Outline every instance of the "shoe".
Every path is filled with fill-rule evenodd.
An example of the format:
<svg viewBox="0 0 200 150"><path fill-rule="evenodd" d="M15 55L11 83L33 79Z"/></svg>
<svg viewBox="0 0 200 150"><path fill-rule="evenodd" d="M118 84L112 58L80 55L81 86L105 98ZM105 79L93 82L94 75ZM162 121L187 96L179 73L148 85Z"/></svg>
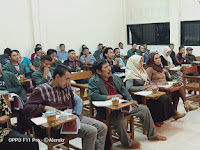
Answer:
<svg viewBox="0 0 200 150"><path fill-rule="evenodd" d="M176 120L177 120L184 117L186 114L184 113L180 114L182 113L178 113L174 116L172 117Z"/></svg>
<svg viewBox="0 0 200 150"><path fill-rule="evenodd" d="M156 127L161 127L161 126L160 122L156 122L154 123Z"/></svg>
<svg viewBox="0 0 200 150"><path fill-rule="evenodd" d="M196 110L198 107L191 104L187 101L184 102L184 107L186 111L186 112Z"/></svg>
<svg viewBox="0 0 200 150"><path fill-rule="evenodd" d="M140 148L141 147L141 143L137 141L134 140L131 146L131 148L136 149Z"/></svg>
<svg viewBox="0 0 200 150"><path fill-rule="evenodd" d="M167 138L163 136L157 135L157 136L153 138L150 138L147 140L152 141L166 141L167 139Z"/></svg>

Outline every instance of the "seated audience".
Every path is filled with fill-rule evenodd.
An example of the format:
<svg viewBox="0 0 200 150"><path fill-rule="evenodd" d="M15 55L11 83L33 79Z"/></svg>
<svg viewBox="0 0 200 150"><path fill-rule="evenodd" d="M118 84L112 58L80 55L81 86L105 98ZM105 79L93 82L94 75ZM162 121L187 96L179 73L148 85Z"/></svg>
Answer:
<svg viewBox="0 0 200 150"><path fill-rule="evenodd" d="M3 150L15 150L13 149L20 150L39 150L39 146L37 142L33 142L35 141L30 137L26 135L20 133L16 131L12 131L12 129L8 128L6 128L7 124L8 120L9 122L10 116L8 116L12 113L5 100L1 94L0 96L0 108L1 106L0 113L0 149ZM13 140L16 139L16 141Z"/></svg>
<svg viewBox="0 0 200 150"><path fill-rule="evenodd" d="M65 49L65 45L64 44L60 44L59 47L60 49L57 53L57 59L61 61L62 63L69 58L68 55L68 53Z"/></svg>
<svg viewBox="0 0 200 150"><path fill-rule="evenodd" d="M131 56L139 53L139 50L135 48L137 48L137 44L135 42L134 44L133 42L132 47L129 51L128 49L127 56L127 58L131 57Z"/></svg>
<svg viewBox="0 0 200 150"><path fill-rule="evenodd" d="M16 76L11 72L6 71L2 71L2 66L0 63L0 90L4 91L5 90L9 92L10 93L14 93L18 95L25 101L27 100L27 98L26 93Z"/></svg>
<svg viewBox="0 0 200 150"><path fill-rule="evenodd" d="M112 74L111 68L107 61L103 60L97 60L93 65L96 75L95 75L90 79L89 84L89 92L90 100L93 101L104 101L112 99L114 97L119 97L120 99L124 99L133 102L132 106L132 110L129 114L129 115L139 117L142 121L143 127L146 129L147 133L148 140L166 140L166 137L160 136L156 133L155 127L149 110L146 106L140 105L138 105L137 101L133 100L127 89L123 86L123 84L121 80L118 76ZM127 126L126 121L124 117L124 113L121 112L121 110L116 110L111 113L111 124L114 128L116 132L120 137L119 138L124 147L128 147L135 148L139 148L141 144L139 142L129 139L127 133ZM96 113L96 118L99 119L106 119L106 109L103 107L96 107L97 115Z"/></svg>
<svg viewBox="0 0 200 150"><path fill-rule="evenodd" d="M9 62L9 57L11 53L11 49L9 48L7 48L4 50L4 54L0 55L0 62L2 65L2 66L7 63Z"/></svg>
<svg viewBox="0 0 200 150"><path fill-rule="evenodd" d="M99 43L98 47L98 51L97 49L94 54L93 54L96 60L100 59L100 54L104 52L102 52L103 48L103 44L101 43Z"/></svg>
<svg viewBox="0 0 200 150"><path fill-rule="evenodd" d="M81 52L79 56L79 58L83 55L83 51L82 53L83 49L83 48L87 48L87 47L84 43L81 47ZM91 52L88 53L91 54Z"/></svg>
<svg viewBox="0 0 200 150"><path fill-rule="evenodd" d="M87 48L83 48L82 51L83 55L80 57L80 61L85 65L92 65L96 60L94 56L89 53L89 49L86 47Z"/></svg>
<svg viewBox="0 0 200 150"><path fill-rule="evenodd" d="M25 57L21 57L21 55L19 52L19 63L21 63L25 65L26 69L26 71L29 77L31 77L32 73L32 72L36 71L36 69L32 64L29 58Z"/></svg>
<svg viewBox="0 0 200 150"><path fill-rule="evenodd" d="M22 76L26 76L26 68L24 64L20 63L19 62L19 51L17 50L12 50L10 56L10 62L4 65L2 70L4 71L8 71L13 73L14 74L18 77Z"/></svg>
<svg viewBox="0 0 200 150"><path fill-rule="evenodd" d="M124 56L126 56L127 55L127 51L124 47L123 43L121 42L119 42L118 47L119 45L120 54Z"/></svg>
<svg viewBox="0 0 200 150"><path fill-rule="evenodd" d="M146 62L148 55L148 54L145 50L143 45L141 45L139 46L139 50L138 54L139 56L143 56L143 59L145 63L146 63Z"/></svg>
<svg viewBox="0 0 200 150"><path fill-rule="evenodd" d="M111 68L112 72L113 73L117 72L121 72L120 65L120 59L118 58L117 57L114 61L114 56L113 49L111 47L107 47L103 54L104 55L104 59L107 61Z"/></svg>
<svg viewBox="0 0 200 150"><path fill-rule="evenodd" d="M197 61L195 56L192 54L193 50L193 48L189 47L185 50L187 50L187 53L185 57L188 61L188 63L193 63L191 62ZM200 74L200 66L198 66L198 77Z"/></svg>
<svg viewBox="0 0 200 150"><path fill-rule="evenodd" d="M103 45L102 52L100 55L99 59L104 59L104 58L103 54L105 50L105 49L108 47L104 46Z"/></svg>
<svg viewBox="0 0 200 150"><path fill-rule="evenodd" d="M75 50L72 49L68 51L68 56L70 57L66 60L65 60L63 64L67 66L71 69L72 72L77 72L78 68L79 69L83 70L83 65L81 61L80 63L80 61L76 59L76 54Z"/></svg>
<svg viewBox="0 0 200 150"><path fill-rule="evenodd" d="M166 78L163 68L161 65L161 59L159 54L157 53L152 53L150 54L149 54L146 65L145 67L148 74L149 78L152 82L154 84L160 85L164 85L168 84ZM179 82L180 89L176 91L171 94L171 99L176 101L174 101L175 110L177 110L178 100L179 102L179 97L181 97L183 101L185 110L188 111L194 110L198 108L197 107L189 103L186 99L186 94L181 82ZM175 113L178 114L178 112Z"/></svg>
<svg viewBox="0 0 200 150"><path fill-rule="evenodd" d="M163 52L163 55L161 57L162 66L166 72L167 75L165 76L168 78L175 79L181 82L182 82L182 77L183 75L181 71L178 71L172 72L171 76L168 71L172 68L176 67L175 66L173 63L173 62L170 56L171 52L172 52L170 48L168 47L166 47Z"/></svg>
<svg viewBox="0 0 200 150"><path fill-rule="evenodd" d="M149 54L150 52L150 51L147 46L147 44L142 45L144 46L145 52Z"/></svg>
<svg viewBox="0 0 200 150"><path fill-rule="evenodd" d="M33 92L29 99L25 105L23 111L22 109L23 116L26 120L27 119L34 117L42 116L42 115L45 111L54 110L58 113L65 110L70 109L74 109L75 103L73 93L70 84L70 79L71 73L70 69L66 66L62 65L58 65L55 70L53 74L53 78L50 82L37 86ZM107 130L107 126L103 123L94 119L85 116L79 115L76 116L79 117L80 121L80 128L78 132L78 134L70 134L70 136L83 138L83 145L82 149L85 150L103 150L104 148L105 141ZM39 127L35 129L36 135L44 137L46 136L46 130ZM60 134L60 129L56 129L58 130L52 130L52 134L53 138L59 138L65 136ZM67 133L66 136L68 136ZM61 94L56 94L59 93Z"/></svg>
<svg viewBox="0 0 200 150"><path fill-rule="evenodd" d="M186 56L185 53L185 48L182 44L179 48L179 53L175 55L176 60L177 64L177 65L188 64L189 62L189 60L184 56Z"/></svg>
<svg viewBox="0 0 200 150"><path fill-rule="evenodd" d="M83 67L82 61L81 63L80 61L76 59L76 54L75 50L72 50L72 49L68 51L68 53L69 59L65 61L64 62L63 64L67 66L71 69L72 72L78 72L76 71L81 70L85 69ZM77 83L82 84L86 84L90 81L89 80L87 77L86 79L76 80L74 81Z"/></svg>
<svg viewBox="0 0 200 150"><path fill-rule="evenodd" d="M177 63L175 56L176 55L174 51L174 44L172 43L170 43L169 48L171 49L171 53L170 56L172 60L174 65L175 65L176 67Z"/></svg>
<svg viewBox="0 0 200 150"><path fill-rule="evenodd" d="M43 84L48 82L52 79L53 73L55 69L56 68L51 68L52 58L51 56L47 55L43 55L40 60L40 66L38 70L32 74L32 79L34 83L38 86L38 85ZM75 106L74 110L77 114L81 114L82 112L82 101L75 93L74 95L74 99L76 104L76 108Z"/></svg>
<svg viewBox="0 0 200 150"><path fill-rule="evenodd" d="M60 64L61 64L63 63L59 60L57 60L57 51L53 49L49 49L47 52L47 55L51 56L52 60L51 67L52 70L55 70L56 66Z"/></svg>
<svg viewBox="0 0 200 150"><path fill-rule="evenodd" d="M33 65L34 65L36 69L38 69L40 64L40 58L43 54L42 53L42 49L40 48L35 48L35 52L36 56L33 61Z"/></svg>
<svg viewBox="0 0 200 150"><path fill-rule="evenodd" d="M125 62L124 57L120 56L121 53L119 48L115 48L114 50L115 56L114 55L114 60L117 58L119 58L119 63L120 67L126 67L126 60Z"/></svg>
<svg viewBox="0 0 200 150"><path fill-rule="evenodd" d="M35 84L38 85L48 82L51 78L52 79L53 70L51 68L52 59L51 56L47 55L42 55L44 56L41 56L39 64L40 64L40 65L37 71L35 71L32 75L32 79Z"/></svg>
<svg viewBox="0 0 200 150"><path fill-rule="evenodd" d="M142 56L134 55L128 59L125 73L126 75L125 79L126 83L126 87L130 93L132 92L136 92L146 90L150 90L152 86L152 84L145 69L143 67L143 58ZM163 95L156 99L148 99L147 104L148 107L151 113L151 115L153 119L156 126L159 127L164 124L163 120L164 121L172 117L175 119L177 119L181 118L185 116L185 114L176 114L172 105L170 99L167 95ZM142 97L140 96L133 95L132 97L133 99L138 101L138 103L142 104Z"/></svg>
<svg viewBox="0 0 200 150"><path fill-rule="evenodd" d="M36 56L36 54L34 53L32 53L31 57L31 61L33 64L34 59ZM35 48L41 48L42 50L42 45L40 44L36 44ZM45 52L43 51L42 52L45 56Z"/></svg>
<svg viewBox="0 0 200 150"><path fill-rule="evenodd" d="M193 50L193 48L191 47L189 47L186 49L187 53L185 57L188 61L188 63L193 63L191 62L196 61L196 57L192 54Z"/></svg>

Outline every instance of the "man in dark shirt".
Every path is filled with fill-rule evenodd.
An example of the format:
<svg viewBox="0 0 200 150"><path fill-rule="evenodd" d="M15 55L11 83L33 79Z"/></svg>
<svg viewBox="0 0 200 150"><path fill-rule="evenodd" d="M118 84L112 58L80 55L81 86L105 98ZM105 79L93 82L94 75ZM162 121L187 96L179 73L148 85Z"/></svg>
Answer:
<svg viewBox="0 0 200 150"><path fill-rule="evenodd" d="M37 86L33 92L29 99L25 105L23 110L22 111L23 116L28 119L34 117L42 116L42 115L45 111L54 110L59 114L60 112L65 110L68 109L74 109L75 104L74 99L73 93L70 85L70 81L71 73L70 69L66 66L62 65L58 65L55 69L54 73L53 74L53 78L50 82ZM104 149L105 139L107 131L107 128L105 124L101 122L91 118L80 115L77 115L81 121L81 125L78 134L70 135L70 136L83 138L83 150L102 150ZM60 129L56 130L53 130L52 133L55 137L60 137ZM37 132L39 135L45 130L40 128L41 132Z"/></svg>
<svg viewBox="0 0 200 150"><path fill-rule="evenodd" d="M76 54L75 50L72 50L72 49L68 51L68 55L69 59L65 60L63 64L69 67L70 68L72 72L78 72L76 71L81 70L85 69L83 67L82 61L81 63L80 61L76 59ZM82 84L86 84L90 81L89 80L87 77L86 79L76 80L75 79L76 83Z"/></svg>
<svg viewBox="0 0 200 150"><path fill-rule="evenodd" d="M115 58L115 61L114 58L114 52L112 48L111 47L107 47L104 52L103 55L105 59L109 64L111 68L112 72L113 73L117 72L121 72L120 65L120 59L119 58Z"/></svg>
<svg viewBox="0 0 200 150"><path fill-rule="evenodd" d="M169 46L171 50L171 52L170 56L172 60L174 65L178 65L177 64L175 56L176 55L174 51L174 44L172 42Z"/></svg>
<svg viewBox="0 0 200 150"><path fill-rule="evenodd" d="M175 55L176 60L177 64L177 65L188 64L189 62L187 58L184 56L186 56L185 53L185 48L182 44L179 48L179 53Z"/></svg>
<svg viewBox="0 0 200 150"><path fill-rule="evenodd" d="M192 47L188 47L186 50L187 52L186 56L185 56L189 63L193 63L191 62L196 61L196 57L192 54L193 50L193 48Z"/></svg>
<svg viewBox="0 0 200 150"><path fill-rule="evenodd" d="M197 61L195 56L192 54L193 50L193 48L191 47L189 47L185 50L187 50L187 52L186 56L185 56L189 63L192 63L193 61ZM200 74L200 66L198 66L198 77Z"/></svg>
<svg viewBox="0 0 200 150"><path fill-rule="evenodd" d="M4 54L2 55L0 55L0 62L2 65L2 66L8 62L9 62L9 57L11 53L11 49L10 48L6 48L4 51Z"/></svg>

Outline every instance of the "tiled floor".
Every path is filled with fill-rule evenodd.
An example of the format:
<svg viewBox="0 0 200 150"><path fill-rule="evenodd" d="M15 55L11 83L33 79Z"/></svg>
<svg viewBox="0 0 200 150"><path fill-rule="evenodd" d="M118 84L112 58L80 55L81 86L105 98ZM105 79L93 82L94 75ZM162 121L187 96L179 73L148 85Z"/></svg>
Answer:
<svg viewBox="0 0 200 150"><path fill-rule="evenodd" d="M146 150L200 150L200 107L199 109L188 113L185 117L181 119L176 121L173 119L171 119L167 121L165 121L165 123L161 128L157 128L157 130L158 134L166 136L168 139L167 141L159 142L151 142L147 140L146 136L145 136L138 130L135 131L135 140L141 142L141 148L139 149ZM123 148L120 142L113 144L113 150L123 150L126 148ZM71 143L79 147L81 147L81 141L80 139L76 139L72 141L71 142ZM185 112L185 111L181 100L178 107L178 111L181 113ZM40 150L45 150L48 148L42 143L40 143ZM194 104L198 106L198 103L192 103Z"/></svg>

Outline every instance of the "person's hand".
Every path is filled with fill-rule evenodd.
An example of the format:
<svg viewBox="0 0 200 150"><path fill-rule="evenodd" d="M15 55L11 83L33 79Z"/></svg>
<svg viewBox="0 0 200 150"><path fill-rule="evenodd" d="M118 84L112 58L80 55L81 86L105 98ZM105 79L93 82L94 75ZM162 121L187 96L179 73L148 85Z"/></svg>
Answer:
<svg viewBox="0 0 200 150"><path fill-rule="evenodd" d="M138 107L138 102L134 100L131 100L129 101L134 103L132 104L131 104L134 108Z"/></svg>
<svg viewBox="0 0 200 150"><path fill-rule="evenodd" d="M145 85L145 90L149 90L148 91L151 89L151 86L149 85Z"/></svg>
<svg viewBox="0 0 200 150"><path fill-rule="evenodd" d="M114 97L119 97L117 98L123 99L123 96L120 94L116 94L118 95L114 95Z"/></svg>
<svg viewBox="0 0 200 150"><path fill-rule="evenodd" d="M53 107L49 106L45 106L44 109L46 111L55 110L57 115L62 113L61 112L61 111Z"/></svg>
<svg viewBox="0 0 200 150"><path fill-rule="evenodd" d="M117 58L115 60L115 65L119 65L120 60L121 59Z"/></svg>
<svg viewBox="0 0 200 150"><path fill-rule="evenodd" d="M90 57L90 54L87 54L87 57Z"/></svg>
<svg viewBox="0 0 200 150"><path fill-rule="evenodd" d="M46 67L44 67L44 74L48 74L50 70L50 68Z"/></svg>
<svg viewBox="0 0 200 150"><path fill-rule="evenodd" d="M168 85L168 82L159 82L158 85Z"/></svg>
<svg viewBox="0 0 200 150"><path fill-rule="evenodd" d="M171 65L170 68L174 68L175 66L176 65Z"/></svg>

